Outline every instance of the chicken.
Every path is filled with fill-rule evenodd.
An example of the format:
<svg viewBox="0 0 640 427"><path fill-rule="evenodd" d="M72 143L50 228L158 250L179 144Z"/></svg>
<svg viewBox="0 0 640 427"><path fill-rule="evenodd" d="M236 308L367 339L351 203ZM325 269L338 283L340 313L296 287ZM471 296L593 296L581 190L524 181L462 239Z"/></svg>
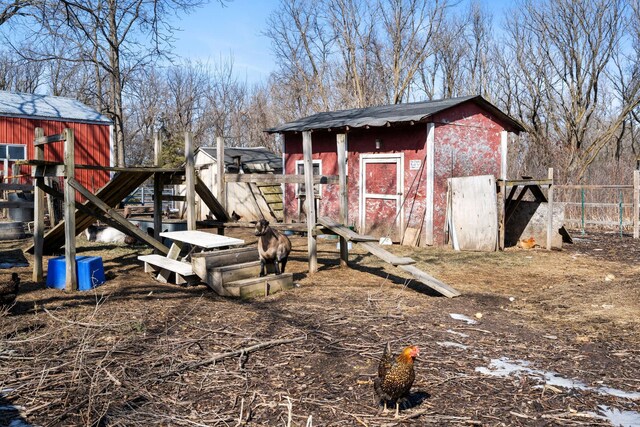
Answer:
<svg viewBox="0 0 640 427"><path fill-rule="evenodd" d="M400 401L407 396L415 380L414 363L415 358L419 355L419 348L416 346L410 346L405 348L395 361L393 361L389 342L387 344L378 368L378 376L374 381L374 389L376 396L376 404L384 403L384 412L387 412L387 401L394 401L396 405L396 411L395 416L398 417L399 413L399 405Z"/></svg>
<svg viewBox="0 0 640 427"><path fill-rule="evenodd" d="M13 304L16 298L19 291L20 278L19 278L18 274L14 272L9 282L3 283L0 284L0 306L9 306Z"/></svg>
<svg viewBox="0 0 640 427"><path fill-rule="evenodd" d="M534 237L533 236L528 239L524 239L519 241L518 244L521 248L526 249L532 249L538 246Z"/></svg>

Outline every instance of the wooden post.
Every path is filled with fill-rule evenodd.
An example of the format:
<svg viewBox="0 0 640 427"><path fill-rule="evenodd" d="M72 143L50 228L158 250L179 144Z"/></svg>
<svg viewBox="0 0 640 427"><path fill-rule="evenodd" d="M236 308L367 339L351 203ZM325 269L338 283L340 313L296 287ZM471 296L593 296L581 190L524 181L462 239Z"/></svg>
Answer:
<svg viewBox="0 0 640 427"><path fill-rule="evenodd" d="M314 235L316 223L315 200L313 181L312 140L310 130L303 133L303 148L304 168L306 207L307 212L306 219L307 223L308 245L309 267L309 273L315 273L317 270L317 244L315 235Z"/></svg>
<svg viewBox="0 0 640 427"><path fill-rule="evenodd" d="M503 252L505 245L505 220L506 198L507 181L503 179L498 181L498 192L499 190L498 199L498 250Z"/></svg>
<svg viewBox="0 0 640 427"><path fill-rule="evenodd" d="M75 190L70 184L70 180L74 179L75 171L74 142L74 131L67 127L64 131L64 161L65 165L64 186L64 209L65 231L65 250L66 272L66 283L65 287L67 291L76 291L78 287L76 273L76 265L75 261L76 255L76 246L75 195Z"/></svg>
<svg viewBox="0 0 640 427"><path fill-rule="evenodd" d="M163 199L162 194L164 186L162 173L156 172L154 176L154 240L161 241L160 233L162 229L163 208L162 210ZM154 165L157 167L163 167L162 152L162 141L159 134L156 132L154 136ZM158 254L160 253L157 249L154 252Z"/></svg>
<svg viewBox="0 0 640 427"><path fill-rule="evenodd" d="M343 226L348 226L348 207L347 186L346 167L347 169L346 158L346 144L347 134L336 134L337 150L338 171L339 177L339 192L340 214L340 221ZM340 238L340 266L348 266L348 257L349 253L348 246L348 242L342 235Z"/></svg>
<svg viewBox="0 0 640 427"><path fill-rule="evenodd" d="M34 196L34 258L33 281L37 283L43 282L43 258L44 236L44 192L42 188L44 181L44 177L35 177ZM34 150L34 160L44 160L44 145L35 145ZM44 129L39 127L35 129L35 140L44 136ZM33 166L32 168L35 173L36 166ZM50 216L53 214L50 211Z"/></svg>
<svg viewBox="0 0 640 427"><path fill-rule="evenodd" d="M226 182L224 177L225 171L224 137L216 137L216 148L217 152L216 156L217 160L217 183L218 181L216 196L219 202L225 210L227 210L226 197Z"/></svg>
<svg viewBox="0 0 640 427"><path fill-rule="evenodd" d="M186 166L185 170L186 178L186 200L187 224L188 230L196 230L195 203L195 169L194 154L192 136L190 132L185 132L185 148Z"/></svg>
<svg viewBox="0 0 640 427"><path fill-rule="evenodd" d="M547 250L551 250L552 248L553 226L553 182L554 172L553 168L549 168L548 173L548 179L552 181L549 185L548 194L548 202L547 233Z"/></svg>
<svg viewBox="0 0 640 427"><path fill-rule="evenodd" d="M633 235L634 239L638 239L640 236L640 186L640 170L635 170L633 174Z"/></svg>
<svg viewBox="0 0 640 427"><path fill-rule="evenodd" d="M55 215L55 207L53 195L47 194L46 195L47 210L49 213L50 223L50 227L53 228L57 223ZM53 178L50 177L45 179L46 184L50 187L53 187Z"/></svg>
<svg viewBox="0 0 640 427"><path fill-rule="evenodd" d="M434 222L434 203L435 199L434 194L435 166L435 123L427 123L426 157L426 200L425 219L424 223L425 229L425 243L430 246L434 244Z"/></svg>

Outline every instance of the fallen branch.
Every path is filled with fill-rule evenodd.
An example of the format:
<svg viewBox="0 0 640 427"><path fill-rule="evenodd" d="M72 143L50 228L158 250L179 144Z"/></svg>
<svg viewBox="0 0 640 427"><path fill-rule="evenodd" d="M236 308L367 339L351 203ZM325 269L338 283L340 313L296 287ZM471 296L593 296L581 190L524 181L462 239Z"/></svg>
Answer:
<svg viewBox="0 0 640 427"><path fill-rule="evenodd" d="M208 359L202 361L189 363L183 365L174 370L163 375L162 378L166 377L183 372L183 371L205 366L230 357L239 356L243 354L248 354L263 349L269 348L278 345L287 344L307 339L306 335L295 338L273 340L253 345L254 346L245 347L232 351L224 353L219 353Z"/></svg>

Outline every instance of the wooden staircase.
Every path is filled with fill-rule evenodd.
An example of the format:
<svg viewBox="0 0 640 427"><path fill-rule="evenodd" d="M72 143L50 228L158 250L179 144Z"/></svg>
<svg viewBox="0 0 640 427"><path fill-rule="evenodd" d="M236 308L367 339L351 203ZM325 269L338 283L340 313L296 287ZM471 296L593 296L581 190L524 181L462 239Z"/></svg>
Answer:
<svg viewBox="0 0 640 427"><path fill-rule="evenodd" d="M266 203L272 216L280 222L284 221L283 200L282 188L278 185L263 183L250 184L255 187Z"/></svg>
<svg viewBox="0 0 640 427"><path fill-rule="evenodd" d="M219 295L244 298L249 298L259 296L266 296L279 291L293 287L293 276L289 273L277 275L272 274L262 277L258 277L260 272L260 262L257 248L237 248L232 249L201 253L192 255L191 264L193 271Z"/></svg>

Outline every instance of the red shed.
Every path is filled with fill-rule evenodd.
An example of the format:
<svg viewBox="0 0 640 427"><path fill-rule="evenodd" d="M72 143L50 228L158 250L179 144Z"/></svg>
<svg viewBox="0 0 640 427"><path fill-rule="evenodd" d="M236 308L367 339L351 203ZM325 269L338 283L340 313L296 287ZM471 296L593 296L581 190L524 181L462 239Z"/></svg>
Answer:
<svg viewBox="0 0 640 427"><path fill-rule="evenodd" d="M112 166L112 141L111 120L97 111L74 99L43 95L16 93L0 91L0 175L11 175L11 165L18 160L31 160L34 156L34 134L36 126L43 128L45 135L60 134L65 127L73 129L75 140L75 164ZM109 173L104 171L77 169L75 178L87 188L94 191L100 188L109 181ZM48 144L45 150L45 160L63 162L63 142ZM31 167L22 166L20 172L23 176L21 182L30 183Z"/></svg>
<svg viewBox="0 0 640 427"><path fill-rule="evenodd" d="M407 229L420 230L423 244L443 244L445 240L447 178L489 174L506 179L509 133L518 133L524 130L519 123L480 96L471 96L433 101L402 104L320 113L267 130L284 135L284 174L303 174L302 132L311 130L314 174L338 175L336 134L347 134L348 222L361 232L400 241ZM315 192L318 215L339 219L338 185L319 185ZM287 183L284 194L285 220L292 222L304 220L303 187Z"/></svg>

